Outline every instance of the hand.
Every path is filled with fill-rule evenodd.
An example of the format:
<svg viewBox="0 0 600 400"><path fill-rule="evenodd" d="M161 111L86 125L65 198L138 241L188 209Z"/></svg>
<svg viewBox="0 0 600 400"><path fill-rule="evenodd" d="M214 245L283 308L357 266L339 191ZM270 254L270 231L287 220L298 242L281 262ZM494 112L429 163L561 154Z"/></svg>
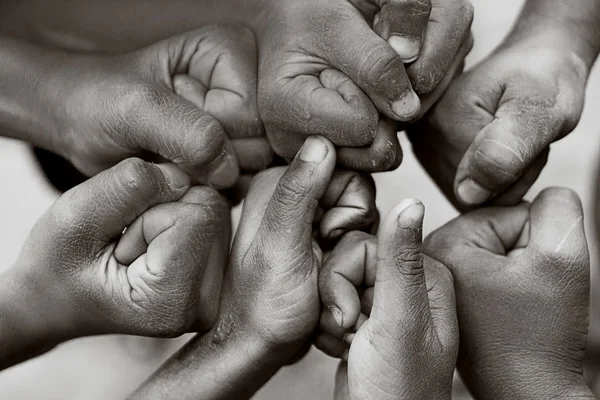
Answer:
<svg viewBox="0 0 600 400"><path fill-rule="evenodd" d="M292 157L300 147L306 135L324 134L339 147L338 161L343 167L367 171L379 171L397 167L401 160L401 151L397 137L397 127L390 120L411 121L421 113L420 101L413 88L420 94L429 94L428 106L438 97L457 70L470 47L469 31L473 13L469 1L432 1L365 0L305 1L268 1L264 11L265 17L257 28L260 54L259 106L269 139L276 153L285 157ZM406 71L405 64L409 62L414 62Z"/></svg>
<svg viewBox="0 0 600 400"><path fill-rule="evenodd" d="M319 278L320 292L324 307L321 316L320 331L316 338L316 345L330 354L344 359L337 371L335 399L451 398L453 373L458 349L458 328L452 278L448 270L438 262L421 254L421 232L424 213L423 204L408 198L396 206L388 215L382 225L377 238L363 233L351 232L342 239L327 259Z"/></svg>
<svg viewBox="0 0 600 400"><path fill-rule="evenodd" d="M309 137L300 152L287 168L273 168L259 173L252 183L245 202L224 280L217 322L209 333L198 336L187 344L130 398L146 399L172 397L180 399L248 399L283 366L300 356L318 321L320 304L317 284L317 275L321 264L322 252L314 237L332 238L350 227L369 229L376 214L371 183L355 173L344 171L334 172L336 161L334 146L324 138ZM313 227L318 227L320 234L314 235Z"/></svg>
<svg viewBox="0 0 600 400"><path fill-rule="evenodd" d="M271 159L272 151L266 139L258 114L256 102L256 51L252 33L244 28L212 26L173 37L141 50L122 55L74 55L65 57L60 67L77 73L68 75L68 82L60 82L67 102L58 130L62 134L60 152L85 174L93 175L127 157L152 155L173 162L189 173L194 181L220 188L232 186L238 180L238 165L242 170L255 171L264 169Z"/></svg>
<svg viewBox="0 0 600 400"><path fill-rule="evenodd" d="M573 52L566 51L548 36L532 34L519 39L507 42L480 64L455 80L429 115L409 133L417 157L445 194L459 209L464 210L489 201L502 205L517 204L537 178L546 162L550 144L566 135L574 129L581 115L588 70L585 62Z"/></svg>
<svg viewBox="0 0 600 400"><path fill-rule="evenodd" d="M204 187L190 188L188 176L171 164L155 165L136 159L129 159L87 181L61 196L34 228L23 248L16 264L3 278L6 287L15 287L3 294L14 293L13 297L0 303L9 307L8 315L15 315L14 320L3 319L5 326L17 328L11 333L17 340L28 341L27 334L18 335L19 331L32 330L35 338L24 344L24 350L48 338L55 344L80 336L118 333L147 336L174 337L190 331L208 331L215 321L222 278L229 248L229 211L223 199L212 189ZM18 346L8 340L9 348L0 354L0 365L6 358L6 352L17 352ZM28 310L20 315L16 311L22 308Z"/></svg>
<svg viewBox="0 0 600 400"><path fill-rule="evenodd" d="M425 244L425 253L449 267L454 275L460 331L459 371L475 398L511 399L522 398L533 399L593 397L585 384L583 376L583 363L588 329L590 264L583 222L583 213L578 196L569 190L553 188L542 192L531 205L523 204L513 207L481 209L459 217L430 235Z"/></svg>
<svg viewBox="0 0 600 400"><path fill-rule="evenodd" d="M272 168L258 175L253 182L246 200L231 254L229 272L224 289L219 321L226 325L222 330L227 331L233 322L247 330L261 334L264 342L277 347L281 345L295 345L287 356L292 356L308 338L316 325L319 313L317 276L322 256L321 250L315 239L335 240L351 229L371 229L377 218L373 184L354 172L340 171L334 173L335 151L331 143L319 137L310 137L297 157L288 168ZM313 236L313 223L318 223L317 236Z"/></svg>

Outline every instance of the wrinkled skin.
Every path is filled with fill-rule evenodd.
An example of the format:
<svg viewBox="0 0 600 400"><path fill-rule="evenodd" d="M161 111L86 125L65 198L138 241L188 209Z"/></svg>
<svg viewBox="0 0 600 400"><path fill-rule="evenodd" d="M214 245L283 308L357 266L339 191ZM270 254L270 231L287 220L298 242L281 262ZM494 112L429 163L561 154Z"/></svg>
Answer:
<svg viewBox="0 0 600 400"><path fill-rule="evenodd" d="M585 61L573 52L557 45L551 36L531 34L507 41L482 62L453 81L440 100L420 123L410 129L409 136L418 159L451 202L463 212L487 202L499 205L513 205L518 203L538 177L547 160L550 144L571 132L577 124L582 112L588 69Z"/></svg>
<svg viewBox="0 0 600 400"><path fill-rule="evenodd" d="M308 134L324 135L339 147L338 163L342 167L370 172L396 168L402 159L393 120L407 122L420 117L443 92L452 77L463 68L461 63L473 44L469 33L474 11L468 0L302 0L209 0L200 2L156 0L145 2L144 8L132 3L58 0L50 6L47 2L32 0L26 3L8 6L0 14L5 16L3 27L7 33L63 47L86 51L121 52L136 49L172 35L210 23L246 24L255 32L259 52L258 99L260 115L265 124L269 139L276 153L288 159L292 159Z"/></svg>
<svg viewBox="0 0 600 400"><path fill-rule="evenodd" d="M552 188L541 192L531 205L525 203L511 207L494 207L477 210L457 218L430 235L425 243L425 252L448 267L454 275L460 331L460 349L458 368L471 393L477 398L511 399L520 398L594 398L585 384L583 376L583 361L587 339L589 311L589 256L583 225L583 214L581 204L576 194L566 189Z"/></svg>
<svg viewBox="0 0 600 400"><path fill-rule="evenodd" d="M229 269L224 288L220 313L220 324L224 324L223 331L236 328L232 324L260 334L263 340L271 346L283 348L288 359L297 355L316 326L319 306L317 276L322 258L322 250L315 239L336 240L350 229L370 230L377 221L373 183L355 173L335 170L335 149L329 141L318 137L310 137L299 154L289 167L272 168L257 175L250 188L231 253ZM313 232L315 222L318 229Z"/></svg>
<svg viewBox="0 0 600 400"><path fill-rule="evenodd" d="M359 232L350 232L343 237L326 260L319 277L320 294L323 304L318 333L315 338L315 345L332 356L342 358L336 377L335 399L375 399L422 398L451 399L452 379L458 351L458 330L452 276L443 265L421 253L421 241L424 206L414 199L407 199L396 206L385 219L377 237Z"/></svg>
<svg viewBox="0 0 600 400"><path fill-rule="evenodd" d="M271 160L272 151L264 136L264 129L259 119L256 101L256 50L252 33L247 29L238 27L210 26L198 30L179 35L134 52L116 55L67 54L60 60L59 67L73 72L64 81L60 80L62 92L66 101L56 127L61 145L52 150L58 151L86 175L93 175L128 157L137 156L158 160L167 160L176 164L190 175L195 183L209 184L216 188L230 187L237 182L240 167L243 171L257 171L265 168Z"/></svg>
<svg viewBox="0 0 600 400"><path fill-rule="evenodd" d="M20 286L10 304L15 306L25 301L33 311L41 329L48 336L42 339L57 343L77 337L102 334L126 334L161 337L175 337L190 331L202 332L211 328L216 318L221 282L227 259L230 233L229 212L226 202L214 189L203 187L190 187L189 177L172 164L155 165L136 159L129 159L99 174L61 196L37 223L25 244L15 265L3 278ZM18 329L30 329L24 319L14 326Z"/></svg>

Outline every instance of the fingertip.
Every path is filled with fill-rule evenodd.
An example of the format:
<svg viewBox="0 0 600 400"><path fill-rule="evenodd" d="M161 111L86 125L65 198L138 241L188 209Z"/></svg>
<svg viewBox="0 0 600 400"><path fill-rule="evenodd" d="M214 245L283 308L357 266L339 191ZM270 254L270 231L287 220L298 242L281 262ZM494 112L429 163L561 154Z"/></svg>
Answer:
<svg viewBox="0 0 600 400"><path fill-rule="evenodd" d="M424 217L424 206L420 200L413 198L408 198L403 200L393 207L384 220L381 231L378 236L386 236L390 233L385 231L391 229L395 229L396 225L402 228L421 228Z"/></svg>
<svg viewBox="0 0 600 400"><path fill-rule="evenodd" d="M319 136L309 136L303 145L298 154L299 159L306 162L319 164L323 162L327 156L330 150L330 142L326 139Z"/></svg>
<svg viewBox="0 0 600 400"><path fill-rule="evenodd" d="M421 108L420 100L418 96L411 87L402 95L402 97L391 104L391 108L397 119L402 122L406 122L411 120L418 115Z"/></svg>
<svg viewBox="0 0 600 400"><path fill-rule="evenodd" d="M232 149L229 147L226 155L222 161L209 173L208 180L209 185L217 189L224 189L232 187L237 181L239 177L239 169L237 161Z"/></svg>
<svg viewBox="0 0 600 400"><path fill-rule="evenodd" d="M492 192L484 188L479 184L472 179L468 178L459 183L455 192L458 200L462 203L467 206L479 205L485 202L492 196Z"/></svg>
<svg viewBox="0 0 600 400"><path fill-rule="evenodd" d="M188 174L175 165L168 163L163 164L157 164L156 166L162 173L164 178L171 189L175 191L186 189L190 187L190 178Z"/></svg>
<svg viewBox="0 0 600 400"><path fill-rule="evenodd" d="M393 35L387 40L390 45L402 59L405 64L413 62L418 58L420 50L420 41L417 39L413 39L403 36L397 35Z"/></svg>

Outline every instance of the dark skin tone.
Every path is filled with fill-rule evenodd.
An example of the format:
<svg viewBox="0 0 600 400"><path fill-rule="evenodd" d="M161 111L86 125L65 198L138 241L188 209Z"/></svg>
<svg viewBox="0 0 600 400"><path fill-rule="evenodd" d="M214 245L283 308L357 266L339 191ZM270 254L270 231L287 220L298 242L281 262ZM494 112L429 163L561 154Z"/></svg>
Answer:
<svg viewBox="0 0 600 400"><path fill-rule="evenodd" d="M130 398L162 398L167 395L183 399L236 399L249 398L305 345L317 324L320 304L318 290L318 272L322 259L322 250L313 237L313 223L322 199L327 197L328 186L332 181L336 160L334 147L328 140L311 136L288 168L269 169L257 176L248 194L230 257L222 294L217 323L208 334L195 338L170 360Z"/></svg>
<svg viewBox="0 0 600 400"><path fill-rule="evenodd" d="M230 238L229 206L224 198L210 187L190 187L190 177L172 164L151 164L138 159L129 159L89 179L61 196L34 228L13 268L0 277L4 288L0 305L1 327L0 368L5 368L42 353L60 343L77 337L105 334L127 334L158 337L175 337L187 332L208 332L215 324L225 267L228 261ZM334 171L330 177L311 225L311 237L322 243L334 243L349 230L371 230L379 219L375 204L375 187L370 177L349 171ZM304 353L300 350L292 356L301 357Z"/></svg>
<svg viewBox="0 0 600 400"><path fill-rule="evenodd" d="M469 213L452 221L430 235L425 243L424 251L447 266L454 273L460 334L460 351L457 365L464 381L475 398L514 399L582 398L591 399L595 398L585 383L583 375L583 362L587 339L589 316L590 262L583 224L582 206L576 194L567 189L549 188L540 193L532 203L509 207L486 208Z"/></svg>
<svg viewBox="0 0 600 400"><path fill-rule="evenodd" d="M286 0L225 1L215 0L198 2L154 0L141 5L129 2L61 1L52 4L33 0L2 6L4 32L37 41L79 50L116 52L138 48L176 33L210 23L246 24L255 32L259 52L258 85L259 112L271 144L276 153L289 159L294 156L308 134L324 134L339 147L338 162L340 166L363 171L379 171L397 167L402 157L393 121L410 121L422 114L439 96L458 70L471 45L469 31L473 13L468 1L432 0L337 0L333 2Z"/></svg>
<svg viewBox="0 0 600 400"><path fill-rule="evenodd" d="M138 156L148 159L172 161L191 176L193 182L207 184L219 189L233 186L238 180L239 170L252 172L263 169L271 162L272 151L265 138L256 103L256 52L252 33L244 28L213 26L176 36L140 50L117 55L83 54L42 47L9 38L1 38L5 73L0 84L5 101L0 113L4 133L60 154L86 175L91 176L129 157Z"/></svg>
<svg viewBox="0 0 600 400"><path fill-rule="evenodd" d="M597 28L600 21L600 2L596 0L585 0L574 2L566 0L528 0L512 30L501 45L479 64L455 79L440 100L427 116L409 132L416 156L447 197L462 211L488 203L502 205L517 204L535 181L546 163L550 145L571 132L577 126L583 107L587 78L600 49L600 33Z"/></svg>

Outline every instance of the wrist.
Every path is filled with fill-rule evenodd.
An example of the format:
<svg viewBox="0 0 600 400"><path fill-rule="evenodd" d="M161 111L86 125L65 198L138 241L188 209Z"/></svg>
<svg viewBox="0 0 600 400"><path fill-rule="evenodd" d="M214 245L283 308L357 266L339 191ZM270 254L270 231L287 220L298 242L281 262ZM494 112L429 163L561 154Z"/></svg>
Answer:
<svg viewBox="0 0 600 400"><path fill-rule="evenodd" d="M61 74L64 53L10 38L0 36L0 68L3 72L0 82L0 122L4 135L29 142L37 146L50 150L55 150L61 147L60 133L57 121L61 114L61 108L64 103L61 84L56 81Z"/></svg>
<svg viewBox="0 0 600 400"><path fill-rule="evenodd" d="M585 63L587 75L600 51L600 38L597 27L600 22L600 7L594 4L595 0L583 0L579 6L574 6L563 1L549 0L529 0L525 5L523 10L515 25L505 41L504 45L527 41L535 41L537 45L546 45L556 49L560 49Z"/></svg>
<svg viewBox="0 0 600 400"><path fill-rule="evenodd" d="M67 311L57 306L58 301L46 295L46 291L33 281L29 281L27 277L15 270L11 270L0 276L0 370L15 364L44 353L59 344L74 337L70 332L67 324L63 324L66 320ZM60 290L55 294L60 297Z"/></svg>

